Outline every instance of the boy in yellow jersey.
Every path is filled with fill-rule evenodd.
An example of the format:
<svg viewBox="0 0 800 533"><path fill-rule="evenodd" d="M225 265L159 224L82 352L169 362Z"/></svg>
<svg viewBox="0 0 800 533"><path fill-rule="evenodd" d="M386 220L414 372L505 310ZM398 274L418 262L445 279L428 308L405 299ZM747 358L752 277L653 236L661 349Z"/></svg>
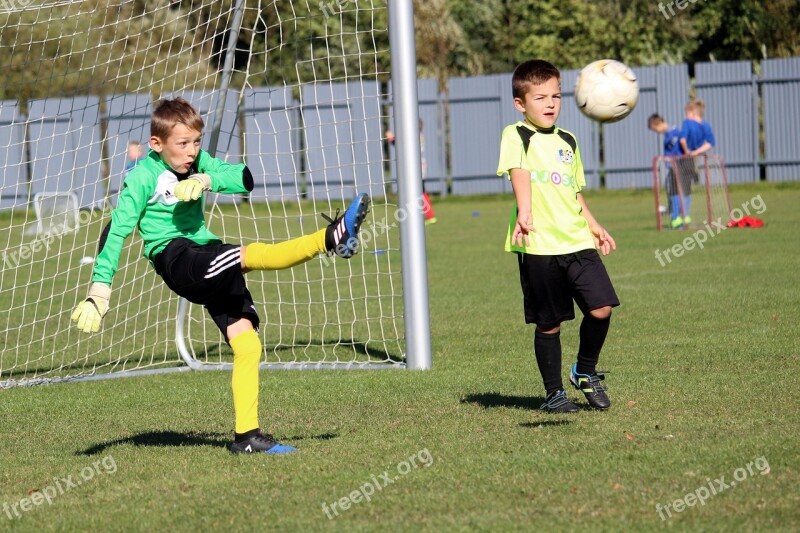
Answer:
<svg viewBox="0 0 800 533"><path fill-rule="evenodd" d="M550 63L542 60L529 60L519 65L513 74L512 85L515 108L523 115L522 120L505 128L502 135L498 175L509 174L516 201L510 221L504 250L517 253L526 323L535 324L534 351L546 392L546 398L540 409L549 412L574 412L579 408L567 398L562 382L560 328L562 321L574 319L573 299L583 313L577 362L571 366L570 382L583 393L590 406L596 409L609 409L610 401L601 382L605 377L595 369L609 328L612 307L619 306L619 301L597 250L606 255L616 248L615 241L591 214L581 192L586 183L576 137L555 125L561 109L560 71Z"/></svg>
<svg viewBox="0 0 800 533"><path fill-rule="evenodd" d="M358 232L369 208L369 196L362 193L355 198L342 216L329 221L329 226L312 234L275 244L255 243L245 246L225 244L205 226L203 192L208 191L233 194L253 191L254 178L245 164L232 165L215 158L200 148L204 123L196 109L183 98L158 101L152 114L150 152L125 178L118 202L101 237L88 298L76 307L71 318L82 332L96 332L109 308L112 279L117 269L124 241L136 227L144 242L144 255L171 290L190 301L204 306L233 350L232 388L235 418L234 441L230 448L233 453L286 453L296 451L294 447L277 443L271 435L262 432L258 420L259 363L262 355L261 343L257 333L259 317L243 276L247 271L285 269L303 263L324 252L348 259L353 256L358 246Z"/></svg>

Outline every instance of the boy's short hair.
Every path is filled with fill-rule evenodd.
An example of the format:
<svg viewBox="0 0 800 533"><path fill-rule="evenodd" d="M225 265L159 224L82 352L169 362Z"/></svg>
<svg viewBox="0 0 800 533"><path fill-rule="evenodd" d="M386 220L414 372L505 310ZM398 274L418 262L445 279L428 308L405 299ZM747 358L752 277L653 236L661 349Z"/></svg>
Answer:
<svg viewBox="0 0 800 533"><path fill-rule="evenodd" d="M186 100L180 97L173 99L162 99L156 102L151 119L151 136L158 137L163 140L167 139L174 126L178 124L182 124L188 128L201 132L205 126L202 118L196 109Z"/></svg>
<svg viewBox="0 0 800 533"><path fill-rule="evenodd" d="M648 128L652 128L660 124L665 122L664 118L659 115L658 113L653 113L648 119Z"/></svg>
<svg viewBox="0 0 800 533"><path fill-rule="evenodd" d="M701 99L696 98L690 101L686 106L685 111L695 111L701 119L704 115L705 105Z"/></svg>
<svg viewBox="0 0 800 533"><path fill-rule="evenodd" d="M523 99L531 85L540 85L553 78L560 80L560 72L554 65L547 61L539 59L534 59L523 62L515 68L512 78L512 89L513 97Z"/></svg>
<svg viewBox="0 0 800 533"><path fill-rule="evenodd" d="M140 141L136 140L129 140L128 142L128 146L131 147L136 147L141 146L141 145Z"/></svg>
<svg viewBox="0 0 800 533"><path fill-rule="evenodd" d="M700 99L693 99L692 103L696 111L701 118L704 116L705 106L704 102Z"/></svg>

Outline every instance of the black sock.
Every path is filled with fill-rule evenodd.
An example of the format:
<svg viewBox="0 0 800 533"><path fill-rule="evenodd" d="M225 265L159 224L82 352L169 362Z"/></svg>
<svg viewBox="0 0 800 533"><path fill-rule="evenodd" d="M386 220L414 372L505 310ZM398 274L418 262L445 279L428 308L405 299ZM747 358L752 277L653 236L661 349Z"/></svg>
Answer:
<svg viewBox="0 0 800 533"><path fill-rule="evenodd" d="M577 361L577 373L592 375L591 374L595 373L600 352L603 346L609 329L610 321L610 316L605 319L599 319L595 318L589 314L585 314L580 327L580 344Z"/></svg>
<svg viewBox="0 0 800 533"><path fill-rule="evenodd" d="M240 434L235 432L235 442L239 443L247 440L256 435L260 432L260 428L256 428Z"/></svg>
<svg viewBox="0 0 800 533"><path fill-rule="evenodd" d="M561 373L561 353L560 332L548 334L535 330L534 349L537 362L543 381L546 392L548 396L552 393L563 388Z"/></svg>

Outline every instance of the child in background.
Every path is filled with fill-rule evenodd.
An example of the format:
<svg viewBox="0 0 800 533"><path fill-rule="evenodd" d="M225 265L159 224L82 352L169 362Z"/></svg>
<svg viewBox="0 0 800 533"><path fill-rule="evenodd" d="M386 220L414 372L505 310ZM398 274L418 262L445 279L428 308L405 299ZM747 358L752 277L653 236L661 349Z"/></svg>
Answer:
<svg viewBox="0 0 800 533"><path fill-rule="evenodd" d="M664 136L664 156L677 158L682 156L683 152L680 143L680 129L676 127L670 128L669 124L658 114L652 114L648 120L648 127L653 131ZM665 187L667 192L668 210L670 213L671 227L676 228L681 227L683 223L681 212L680 197L678 185L676 181L676 170L677 160L672 160L669 167L668 174L665 181ZM684 178L681 182L680 190L690 190L690 181Z"/></svg>
<svg viewBox="0 0 800 533"><path fill-rule="evenodd" d="M696 99L688 103L685 109L685 118L681 127L680 142L683 153L686 157L678 160L680 167L680 174L685 177L687 185L683 190L684 198L683 205L684 213L671 223L674 228L689 225L692 220L690 215L691 199L691 182L698 183L698 177L695 164L695 157L704 154L713 148L715 144L715 138L711 126L703 120L705 107L702 100ZM683 178L680 185L684 184Z"/></svg>
<svg viewBox="0 0 800 533"><path fill-rule="evenodd" d="M139 164L144 158L143 148L141 144L138 140L130 140L128 143L126 164L124 174L125 176Z"/></svg>

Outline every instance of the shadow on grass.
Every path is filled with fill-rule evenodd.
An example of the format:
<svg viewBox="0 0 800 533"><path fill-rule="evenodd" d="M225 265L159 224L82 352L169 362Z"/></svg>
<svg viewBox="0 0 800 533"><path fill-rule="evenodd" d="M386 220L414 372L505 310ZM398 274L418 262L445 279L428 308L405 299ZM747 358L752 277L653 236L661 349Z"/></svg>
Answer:
<svg viewBox="0 0 800 533"><path fill-rule="evenodd" d="M542 420L544 421L530 422L519 423L520 427L532 428L551 427L555 427L568 425L573 422L569 420Z"/></svg>
<svg viewBox="0 0 800 533"><path fill-rule="evenodd" d="M215 433L193 432L184 433L172 431L150 431L124 438L102 442L81 451L76 452L76 455L94 455L102 453L107 449L113 446L131 444L135 446L162 447L207 446L222 448L228 448L231 442L231 435L226 433ZM301 436L287 436L280 439L286 441L293 441L310 439L329 440L337 437L336 433L324 433L319 435Z"/></svg>
<svg viewBox="0 0 800 533"><path fill-rule="evenodd" d="M493 408L502 407L533 410L538 410L539 406L545 401L545 398L540 396L515 396L492 392L486 393L474 393L468 394L461 399L461 403L472 403L480 406L484 408Z"/></svg>

